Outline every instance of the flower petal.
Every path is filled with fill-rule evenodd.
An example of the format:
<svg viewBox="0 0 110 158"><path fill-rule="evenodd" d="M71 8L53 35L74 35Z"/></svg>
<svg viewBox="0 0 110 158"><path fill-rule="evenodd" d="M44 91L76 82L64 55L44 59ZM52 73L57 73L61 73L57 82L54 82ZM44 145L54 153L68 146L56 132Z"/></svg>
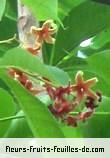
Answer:
<svg viewBox="0 0 110 158"><path fill-rule="evenodd" d="M51 28L53 23L53 20L49 20L45 21L42 27L42 29L47 28Z"/></svg>
<svg viewBox="0 0 110 158"><path fill-rule="evenodd" d="M78 85L82 83L83 81L83 72L82 71L78 71L75 77L76 83Z"/></svg>
<svg viewBox="0 0 110 158"><path fill-rule="evenodd" d="M56 33L57 31L57 29L49 29L49 34L52 35Z"/></svg>
<svg viewBox="0 0 110 158"><path fill-rule="evenodd" d="M88 88L94 85L94 83L95 85L97 81L98 83L98 79L95 77L86 81L85 82L86 87Z"/></svg>
<svg viewBox="0 0 110 158"><path fill-rule="evenodd" d="M34 26L31 26L30 31L30 33L37 34L41 31L42 31L42 28L38 28Z"/></svg>
<svg viewBox="0 0 110 158"><path fill-rule="evenodd" d="M84 93L77 92L76 98L75 101L76 102L80 103L83 99L84 97Z"/></svg>
<svg viewBox="0 0 110 158"><path fill-rule="evenodd" d="M50 36L47 36L45 39L46 42L52 44L54 44L55 43L55 39Z"/></svg>
<svg viewBox="0 0 110 158"><path fill-rule="evenodd" d="M89 89L89 90L86 91L87 96L88 96L96 100L98 99L98 97L93 91Z"/></svg>

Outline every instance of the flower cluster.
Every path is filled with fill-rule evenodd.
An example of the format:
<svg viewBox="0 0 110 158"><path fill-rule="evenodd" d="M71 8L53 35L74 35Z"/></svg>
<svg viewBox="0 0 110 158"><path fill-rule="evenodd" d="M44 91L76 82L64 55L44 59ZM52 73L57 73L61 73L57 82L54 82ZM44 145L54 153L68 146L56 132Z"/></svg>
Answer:
<svg viewBox="0 0 110 158"><path fill-rule="evenodd" d="M70 84L66 87L53 87L49 84L45 83L46 90L48 93L53 102L53 104L48 106L50 110L54 115L55 117L60 119L68 125L75 127L79 121L84 121L92 115L94 111L97 106L98 102L100 102L102 99L101 94L98 92L95 93L95 92L90 89L94 84L98 81L97 78L93 78L86 81L84 81L83 77L83 73L82 71L78 71L75 78L75 82L76 82L74 85ZM84 106L80 112L78 112L76 111L78 106L84 101L85 103L85 108ZM71 95L72 95L72 99L70 101L67 97ZM73 113L76 113L75 117L74 115L73 117Z"/></svg>
<svg viewBox="0 0 110 158"><path fill-rule="evenodd" d="M32 35L35 40L34 39L34 44L33 48L31 45L31 47L28 45L24 45L25 50L26 49L34 55L37 55L40 51L44 42L51 44L54 44L55 42L55 38L54 38L51 36L57 32L57 25L52 21L54 20L46 20L48 21L44 22L41 28L37 28L36 26L31 26L29 34L30 33Z"/></svg>
<svg viewBox="0 0 110 158"><path fill-rule="evenodd" d="M48 20L45 22L44 23L41 28L36 28L38 27L32 26L30 29L30 34L34 36L35 36L34 45L35 46L31 47L28 45L24 44L23 47L25 49L29 52L34 55L37 55L41 50L43 42L48 42L46 43L54 44L55 40L52 36L55 32L56 34L57 28L56 24L54 24L53 20ZM10 70L9 68L9 73L13 78L17 80L28 90L33 94L35 95L41 91L41 90L36 89L33 84L31 80L29 79L28 75L20 70L12 68Z"/></svg>
<svg viewBox="0 0 110 158"><path fill-rule="evenodd" d="M75 84L73 84L69 83L69 85L65 87L58 87L52 86L50 81L47 79L43 79L44 83L45 83L43 88L41 89L36 88L32 81L30 79L28 75L20 70L14 68L10 68L9 71L10 76L11 76L18 81L29 91L34 95L35 95L41 92L44 87L45 87L45 91L47 92L50 97L52 104L48 107L55 117L68 125L73 127L77 126L78 122L80 121L84 121L91 117L95 110L98 104L98 102L101 102L102 98L100 92L95 92L90 88L95 85L97 81L98 81L96 77L85 81L83 77L83 75L84 75L82 71L78 71L75 77ZM29 52L34 55L38 55L42 48L43 43L45 42L51 44L55 44L55 39L51 36L57 32L57 28L56 24L54 24L53 20L48 20L42 25L41 29L34 26L33 25L30 29L29 35L30 34L33 36L34 42L33 46L31 46L24 44L23 47L25 49ZM81 106L79 112L79 106ZM85 106L82 106L82 102L83 104Z"/></svg>

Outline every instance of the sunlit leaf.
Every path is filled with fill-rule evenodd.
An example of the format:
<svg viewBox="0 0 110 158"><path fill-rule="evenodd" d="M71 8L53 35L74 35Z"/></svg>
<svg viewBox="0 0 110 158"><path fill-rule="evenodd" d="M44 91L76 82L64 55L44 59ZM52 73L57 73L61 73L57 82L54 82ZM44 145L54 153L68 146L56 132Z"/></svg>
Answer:
<svg viewBox="0 0 110 158"><path fill-rule="evenodd" d="M0 88L0 137L4 137L3 136L7 130L10 124L10 120L8 121L4 121L3 122L4 118L9 117L15 115L16 110L16 106L12 97L6 90Z"/></svg>
<svg viewBox="0 0 110 158"><path fill-rule="evenodd" d="M14 48L16 49L13 49L7 52L1 60L0 64L1 66L10 67L10 66L19 68L27 72L33 73L34 74L38 74L42 76L42 77L46 77L52 81L57 85L67 85L69 81L69 77L66 72L63 71L55 67L49 66L44 65L36 56L34 56L28 52L24 50L19 48ZM63 81L61 77L61 75L63 77Z"/></svg>
<svg viewBox="0 0 110 158"><path fill-rule="evenodd" d="M1 0L0 3L0 22L1 20L5 9L6 1L6 0Z"/></svg>
<svg viewBox="0 0 110 158"><path fill-rule="evenodd" d="M57 14L58 4L56 3L58 3L57 0L47 0L49 1L44 0L40 1L42 0L34 0L34 6L31 0L22 0L23 3L29 7L29 8L39 20L55 19L59 18L57 16Z"/></svg>

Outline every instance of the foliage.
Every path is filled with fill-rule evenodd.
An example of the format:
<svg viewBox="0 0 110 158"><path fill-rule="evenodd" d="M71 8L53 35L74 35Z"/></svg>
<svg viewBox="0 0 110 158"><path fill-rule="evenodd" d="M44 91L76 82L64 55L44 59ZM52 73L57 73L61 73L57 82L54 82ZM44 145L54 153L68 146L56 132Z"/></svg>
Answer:
<svg viewBox="0 0 110 158"><path fill-rule="evenodd" d="M30 48L26 46L26 49L22 48L18 39L19 33L17 29L17 0L1 0L0 3L0 72L0 137L38 137L42 138L45 137L49 138L92 137L110 137L110 131L109 126L106 128L109 123L110 115L110 109L109 105L110 101L110 39L110 6L95 1L79 0L47 0L49 1L41 0L35 0L35 4L30 0L22 0L22 3L26 5L33 14L40 25L46 20L54 20L58 27L56 35L53 37L57 40L52 46L53 38L43 43L40 47L42 50L42 60L37 55L33 55L33 51L29 53ZM68 87L71 81L72 86L75 81L75 74L80 71L83 71L86 79L94 77L98 77L98 83L92 90L101 92L102 100L92 116L84 122L80 122L77 127L70 127L55 118L53 114L52 114L47 106L53 103L48 94L42 93L42 95L34 95L31 93L33 88L36 84L41 86L45 83L50 84L51 80L51 85L57 88L62 87ZM13 76L10 76L8 70L14 69L16 74L16 70L19 70L18 81L14 80ZM24 81L30 80L30 88L25 85ZM89 38L90 42L87 46L83 46L84 41L86 45ZM84 106L84 102L82 102L81 108ZM27 74L30 78L25 79ZM23 78L22 82L20 79L21 75ZM15 34L17 39L13 38ZM78 111L74 112L78 114ZM57 26L52 26L53 28Z"/></svg>

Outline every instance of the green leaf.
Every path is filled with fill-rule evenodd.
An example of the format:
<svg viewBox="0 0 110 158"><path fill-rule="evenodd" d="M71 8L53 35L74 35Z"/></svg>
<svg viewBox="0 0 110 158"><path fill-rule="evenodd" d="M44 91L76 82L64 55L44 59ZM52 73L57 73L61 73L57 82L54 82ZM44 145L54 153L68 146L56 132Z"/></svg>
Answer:
<svg viewBox="0 0 110 158"><path fill-rule="evenodd" d="M110 138L110 128L107 128L107 124L109 124L110 116L110 114L105 114L107 115L102 114L98 115L94 115L87 124L86 123L84 127L84 123L81 128L82 128L83 132L83 137L88 138Z"/></svg>
<svg viewBox="0 0 110 158"><path fill-rule="evenodd" d="M87 60L88 64L93 71L97 74L98 74L109 84L110 84L109 79L110 81L110 63L109 65L110 61L110 50L106 50L106 51L101 52L97 54L90 56Z"/></svg>
<svg viewBox="0 0 110 158"><path fill-rule="evenodd" d="M0 0L0 21L1 21L3 14L5 10L6 0Z"/></svg>
<svg viewBox="0 0 110 158"><path fill-rule="evenodd" d="M83 138L83 134L80 132L81 131L76 128L64 125L61 125L61 128L64 133L65 137L68 138Z"/></svg>
<svg viewBox="0 0 110 158"><path fill-rule="evenodd" d="M110 23L109 16L110 18L110 6L107 6L90 1L86 1L88 2L83 3L74 9L69 13L69 16L65 17L63 23L66 28L64 31L64 29L60 27L56 40L56 43L51 54L50 55L50 63L56 65L59 61L63 59L63 57L67 55L67 52L71 52L76 47L83 41L95 35L105 29L109 27Z"/></svg>
<svg viewBox="0 0 110 158"><path fill-rule="evenodd" d="M15 113L16 109L15 111L15 107L16 107L12 97L11 96L6 90L0 88L0 118L5 117L7 117Z"/></svg>
<svg viewBox="0 0 110 158"><path fill-rule="evenodd" d="M64 137L63 133L61 131L59 126L54 118L45 105L39 100L35 97L30 94L32 93L30 93L21 86L18 82L13 80L8 76L6 72L2 71L2 69L1 68L0 75L1 75L3 80L9 85L13 92L16 96L23 111L26 117L27 123L28 121L29 126L32 131L34 135L34 137L45 137L49 138L60 137Z"/></svg>
<svg viewBox="0 0 110 158"><path fill-rule="evenodd" d="M34 6L31 0L22 0L23 3L28 6L28 7L33 13L36 17L37 19L42 21L43 20L52 19L56 19L58 18L57 15L58 4L56 3L58 3L57 0L47 0L49 1L44 0L40 1L42 0L34 0Z"/></svg>
<svg viewBox="0 0 110 158"><path fill-rule="evenodd" d="M1 22L0 23L0 41L8 40L8 39L13 37L16 33L17 35L18 30L17 32L17 2L16 0L12 1L14 0L7 0L6 3L6 7L4 15ZM14 41L13 40L10 44L8 43L0 44L0 57L4 55L6 51L13 47L17 46L18 44L18 42ZM11 28L10 30L6 28Z"/></svg>
<svg viewBox="0 0 110 158"><path fill-rule="evenodd" d="M59 67L65 70L66 71L73 70L74 72L74 70L83 68L84 65L84 67L87 66L86 60L75 56L71 56L73 57L66 58L60 63L59 61L58 67Z"/></svg>
<svg viewBox="0 0 110 158"><path fill-rule="evenodd" d="M44 65L39 59L38 57L34 56L28 52L22 49L18 48L14 48L14 49L8 51L1 60L0 65L2 66L11 67L9 66L14 67L16 67L26 71L27 72L33 73L34 74L38 74L51 80L54 84L59 85L67 85L69 81L69 77L66 72L63 71L55 67L49 66ZM62 79L63 76L63 81Z"/></svg>
<svg viewBox="0 0 110 158"><path fill-rule="evenodd" d="M96 107L96 113L99 113L97 112L101 113L101 112L105 114L105 115L108 114L110 115L110 107L109 102L110 104L110 98L105 96L104 97L103 95L102 100L99 105L97 109Z"/></svg>
<svg viewBox="0 0 110 158"><path fill-rule="evenodd" d="M6 17L5 16L0 24L0 31L1 29L0 36L0 40L5 40L10 38L14 36L13 35L17 32L16 23L17 22L13 21ZM12 28L10 31L7 29L7 25L9 28Z"/></svg>
<svg viewBox="0 0 110 158"><path fill-rule="evenodd" d="M19 119L16 119L12 120L9 127L6 132L4 136L6 138L33 138L33 136L32 132L29 127L26 120L23 118Z"/></svg>
<svg viewBox="0 0 110 158"><path fill-rule="evenodd" d="M105 30L98 34L93 38L91 48L96 49L100 49L101 48L106 44L110 42L110 28L106 30Z"/></svg>
<svg viewBox="0 0 110 158"><path fill-rule="evenodd" d="M17 4L16 0L15 1L11 0L7 0L7 4L5 14L1 22L0 23L0 31L1 29L0 36L0 40L5 40L10 38L13 37L14 34L17 34ZM10 30L6 28L11 28Z"/></svg>
<svg viewBox="0 0 110 158"><path fill-rule="evenodd" d="M17 10L18 10L17 6L18 8L17 4L17 0L12 1L14 0L6 0L6 7L5 16L9 18L10 20L17 21L18 14Z"/></svg>
<svg viewBox="0 0 110 158"><path fill-rule="evenodd" d="M51 76L50 77L50 79L54 81L55 79L57 82L57 86L59 83L59 87L60 85L64 86L69 84L70 79L67 73L57 67L47 66L46 67L48 71L51 75L48 75L47 77Z"/></svg>
<svg viewBox="0 0 110 158"><path fill-rule="evenodd" d="M16 107L13 99L9 93L5 90L0 88L0 120L4 118L9 117L15 114L16 110ZM3 137L4 134L7 130L10 124L10 121L4 122L5 121L0 121L0 137Z"/></svg>
<svg viewBox="0 0 110 158"><path fill-rule="evenodd" d="M31 131L27 122L26 120L27 119L20 117L24 115L22 111L20 111L16 116L17 118L16 119L12 119L12 120L8 129L4 136L6 138L29 138L33 137L32 131Z"/></svg>
<svg viewBox="0 0 110 158"><path fill-rule="evenodd" d="M86 1L87 0L73 0L75 1L71 0L66 1L68 0L59 0L58 3L59 8L58 6L59 10L59 15L60 19L62 19L66 16L68 16L68 15L71 10L72 9L76 7L82 3Z"/></svg>

